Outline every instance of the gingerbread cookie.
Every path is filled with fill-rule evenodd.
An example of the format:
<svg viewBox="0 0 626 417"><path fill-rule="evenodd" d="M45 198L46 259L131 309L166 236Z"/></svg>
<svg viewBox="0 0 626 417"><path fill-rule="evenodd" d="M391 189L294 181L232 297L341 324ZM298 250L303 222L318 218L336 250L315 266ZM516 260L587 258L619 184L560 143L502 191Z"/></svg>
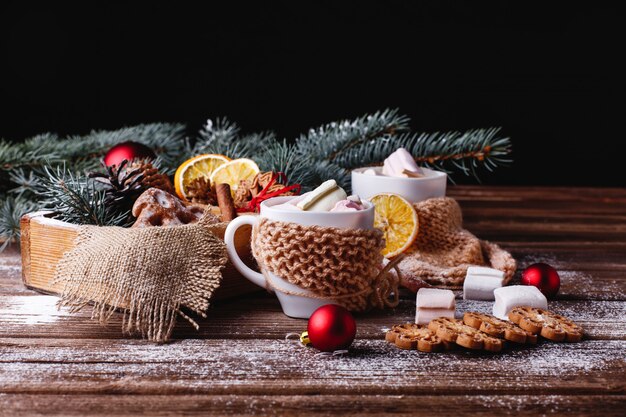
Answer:
<svg viewBox="0 0 626 417"><path fill-rule="evenodd" d="M444 318L439 318L431 321L428 328L444 341L453 342L464 347L475 350L485 350L493 352L499 352L502 348L502 340L492 337L470 326L463 324L463 320Z"/></svg>
<svg viewBox="0 0 626 417"><path fill-rule="evenodd" d="M149 188L140 195L135 202L132 209L132 215L137 218L132 227L171 226L194 223L202 217L205 210L204 206L192 203L186 203L169 193L156 188Z"/></svg>
<svg viewBox="0 0 626 417"><path fill-rule="evenodd" d="M400 325L394 325L386 334L386 340L400 348L409 350L414 349L424 352L438 352L444 349L444 344L442 340L425 326L411 323Z"/></svg>
<svg viewBox="0 0 626 417"><path fill-rule="evenodd" d="M493 337L503 339L517 343L521 343L536 344L537 340L537 336L523 329L511 322L499 319L495 316L473 312L466 312L463 317L464 324L479 330Z"/></svg>
<svg viewBox="0 0 626 417"><path fill-rule="evenodd" d="M583 329L568 318L564 317L543 309L530 307L515 307L509 313L509 319L513 322L517 324L523 329L534 334L539 334L543 337L552 341L559 342L563 341L572 342L578 342L582 340L583 336Z"/></svg>

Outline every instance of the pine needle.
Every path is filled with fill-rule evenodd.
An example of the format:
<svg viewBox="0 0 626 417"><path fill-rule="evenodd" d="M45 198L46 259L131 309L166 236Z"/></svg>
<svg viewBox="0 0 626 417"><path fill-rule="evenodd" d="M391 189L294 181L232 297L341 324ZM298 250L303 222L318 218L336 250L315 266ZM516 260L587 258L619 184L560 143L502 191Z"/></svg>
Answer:
<svg viewBox="0 0 626 417"><path fill-rule="evenodd" d="M1 252L12 243L17 242L20 236L20 219L24 214L37 210L36 204L26 199L18 197L9 197L0 200L0 252Z"/></svg>
<svg viewBox="0 0 626 417"><path fill-rule="evenodd" d="M54 217L60 220L75 224L106 226L129 226L130 211L119 212L115 206L107 204L105 191L97 188L94 181L71 172L64 167L58 166L55 168L43 167L47 177L42 179L45 190L42 194L43 198L42 205L54 212Z"/></svg>

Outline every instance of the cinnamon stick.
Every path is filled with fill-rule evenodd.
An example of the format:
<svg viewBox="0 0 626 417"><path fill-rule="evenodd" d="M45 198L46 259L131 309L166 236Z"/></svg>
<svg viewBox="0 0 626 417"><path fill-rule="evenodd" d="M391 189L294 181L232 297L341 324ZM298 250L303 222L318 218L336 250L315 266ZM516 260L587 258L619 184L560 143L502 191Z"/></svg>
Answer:
<svg viewBox="0 0 626 417"><path fill-rule="evenodd" d="M237 217L237 213L231 193L230 185L225 183L221 183L216 185L216 194L218 206L221 212L221 217L222 221L230 221Z"/></svg>

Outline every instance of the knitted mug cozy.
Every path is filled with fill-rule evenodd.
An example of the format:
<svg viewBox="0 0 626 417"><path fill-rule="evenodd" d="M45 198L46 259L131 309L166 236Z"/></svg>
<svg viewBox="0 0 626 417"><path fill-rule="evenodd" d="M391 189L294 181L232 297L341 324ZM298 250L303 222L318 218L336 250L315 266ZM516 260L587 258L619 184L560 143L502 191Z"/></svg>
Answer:
<svg viewBox="0 0 626 417"><path fill-rule="evenodd" d="M462 288L468 266L486 266L503 271L505 283L511 281L516 269L516 263L511 254L493 243L480 240L470 232L462 228L462 214L460 206L454 199L445 197L430 199L414 204L419 218L419 232L415 242L405 253L405 258L399 262L399 268L402 272L401 285L415 291L425 284L449 288Z"/></svg>
<svg viewBox="0 0 626 417"><path fill-rule="evenodd" d="M363 311L373 307L384 308L398 305L398 287L400 271L395 274L388 272L396 263L390 263L383 268L383 258L381 251L384 246L384 239L381 230L347 229L317 226L305 226L300 224L261 218L252 231L252 251L268 284L278 291L287 292L273 286L269 272L289 282L313 293L315 297L325 299L342 305L351 311ZM312 296L303 292L295 295Z"/></svg>

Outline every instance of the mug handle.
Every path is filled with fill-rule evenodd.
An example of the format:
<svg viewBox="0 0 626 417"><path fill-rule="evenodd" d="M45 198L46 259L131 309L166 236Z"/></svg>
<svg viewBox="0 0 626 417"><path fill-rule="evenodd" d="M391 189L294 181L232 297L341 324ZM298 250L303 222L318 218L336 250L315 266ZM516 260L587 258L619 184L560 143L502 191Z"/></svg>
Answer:
<svg viewBox="0 0 626 417"><path fill-rule="evenodd" d="M265 277L260 273L253 270L244 263L237 252L234 240L236 232L242 225L249 225L253 226L258 223L258 216L244 215L234 219L227 225L224 236L224 239L229 257L234 266L242 275L255 284L265 289L266 285Z"/></svg>

